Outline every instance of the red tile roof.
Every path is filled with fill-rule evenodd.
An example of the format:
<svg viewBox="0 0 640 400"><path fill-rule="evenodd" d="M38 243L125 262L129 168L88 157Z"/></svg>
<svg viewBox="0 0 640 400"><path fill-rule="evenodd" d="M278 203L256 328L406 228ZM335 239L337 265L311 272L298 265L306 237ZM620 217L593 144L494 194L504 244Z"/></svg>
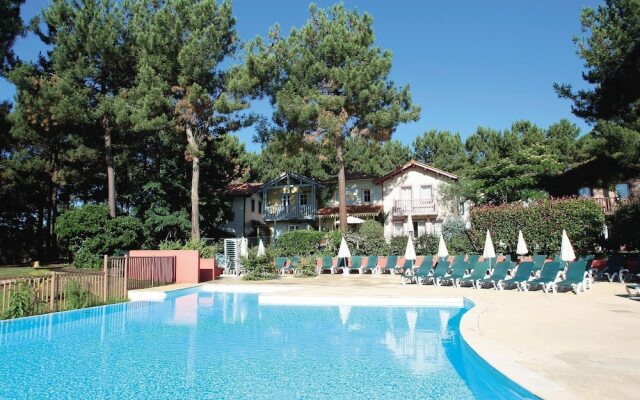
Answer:
<svg viewBox="0 0 640 400"><path fill-rule="evenodd" d="M355 216L367 214L372 215L377 215L383 209L382 205L347 205L347 214L350 215ZM317 214L320 216L339 216L339 207L326 207L318 210Z"/></svg>
<svg viewBox="0 0 640 400"><path fill-rule="evenodd" d="M262 183L234 183L236 184L231 184L227 186L227 190L230 195L235 196L248 196L258 191L262 185Z"/></svg>

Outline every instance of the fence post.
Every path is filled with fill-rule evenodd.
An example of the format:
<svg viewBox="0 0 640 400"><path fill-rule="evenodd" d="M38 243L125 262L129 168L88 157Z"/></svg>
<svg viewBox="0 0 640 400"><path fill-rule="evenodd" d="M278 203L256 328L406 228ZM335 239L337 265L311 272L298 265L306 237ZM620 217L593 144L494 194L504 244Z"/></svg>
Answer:
<svg viewBox="0 0 640 400"><path fill-rule="evenodd" d="M154 287L154 271L156 267L156 259L155 255L152 259L151 276L151 287Z"/></svg>
<svg viewBox="0 0 640 400"><path fill-rule="evenodd" d="M106 304L108 296L108 256L104 255L103 265L104 269L103 293L103 300Z"/></svg>
<svg viewBox="0 0 640 400"><path fill-rule="evenodd" d="M56 285L56 273L52 271L51 275L50 294L50 312L54 312L55 310L55 305Z"/></svg>
<svg viewBox="0 0 640 400"><path fill-rule="evenodd" d="M129 259L128 254L125 255L124 270L124 283L123 298L127 298L128 296L128 273Z"/></svg>

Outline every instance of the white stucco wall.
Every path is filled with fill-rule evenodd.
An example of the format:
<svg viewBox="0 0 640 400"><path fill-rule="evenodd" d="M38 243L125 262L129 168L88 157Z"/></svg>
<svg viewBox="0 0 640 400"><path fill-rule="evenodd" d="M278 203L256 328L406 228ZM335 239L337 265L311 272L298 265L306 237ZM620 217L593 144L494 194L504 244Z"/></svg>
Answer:
<svg viewBox="0 0 640 400"><path fill-rule="evenodd" d="M232 209L234 215L233 219L224 224L219 227L225 230L237 237L241 237L250 234L253 229L252 220L263 221L260 207L260 203L262 200L262 195L259 193L253 193L250 197L240 196L236 196L233 198ZM251 199L255 202L254 212L251 211Z"/></svg>
<svg viewBox="0 0 640 400"><path fill-rule="evenodd" d="M402 200L402 187L410 187L412 190L412 198L415 199L421 198L421 186L432 186L433 195L432 197L436 204L436 209L437 215L425 221L426 233L433 233L436 228L435 224L441 224L451 214L441 199L441 188L450 182L449 178L443 176L434 172L428 171L418 167L413 167L396 176L384 181L382 189L383 207L384 212L389 214L384 227L385 238L390 239L394 234L394 223L404 222L406 219L398 217L394 217L393 210L394 200ZM414 221L423 218L420 216L415 216ZM407 234L404 230L402 234Z"/></svg>
<svg viewBox="0 0 640 400"><path fill-rule="evenodd" d="M382 204L382 191L380 185L374 184L372 180L368 179L369 180L350 180L346 182L346 204L349 205ZM337 186L333 193L331 199L326 206L329 207L338 207L339 204L337 196ZM365 189L369 189L371 193L371 202L364 202L363 193Z"/></svg>

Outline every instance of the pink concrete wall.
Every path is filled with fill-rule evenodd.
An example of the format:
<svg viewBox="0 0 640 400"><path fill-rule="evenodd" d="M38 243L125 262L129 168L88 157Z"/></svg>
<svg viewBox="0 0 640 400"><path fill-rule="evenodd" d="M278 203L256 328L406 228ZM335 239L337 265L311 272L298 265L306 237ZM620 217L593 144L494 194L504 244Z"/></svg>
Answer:
<svg viewBox="0 0 640 400"><path fill-rule="evenodd" d="M200 283L200 259L198 250L131 250L127 254L132 257L169 257L173 256L176 257L176 283Z"/></svg>

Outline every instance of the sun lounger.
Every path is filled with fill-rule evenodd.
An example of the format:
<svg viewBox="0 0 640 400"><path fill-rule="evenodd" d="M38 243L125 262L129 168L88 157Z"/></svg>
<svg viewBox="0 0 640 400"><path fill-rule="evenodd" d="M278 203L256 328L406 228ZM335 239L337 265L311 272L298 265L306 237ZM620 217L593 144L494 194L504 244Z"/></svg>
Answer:
<svg viewBox="0 0 640 400"><path fill-rule="evenodd" d="M546 260L546 255L536 254L532 256L532 261L534 265L534 271L540 271L542 268Z"/></svg>
<svg viewBox="0 0 640 400"><path fill-rule="evenodd" d="M446 276L448 272L451 264L447 261L439 261L436 267L432 274L427 277L427 280L432 282L435 286L440 286L442 279Z"/></svg>
<svg viewBox="0 0 640 400"><path fill-rule="evenodd" d="M276 265L277 270L278 269L281 274L284 274L287 269L287 258L285 257L277 257L275 261Z"/></svg>
<svg viewBox="0 0 640 400"><path fill-rule="evenodd" d="M469 254L467 257L467 259L468 267L472 269L475 264L479 261L480 255L478 254Z"/></svg>
<svg viewBox="0 0 640 400"><path fill-rule="evenodd" d="M558 288L569 287L578 295L581 291L585 291L585 280L589 278L587 278L586 261L577 261L569 263L565 279L551 284L551 288L553 293L557 293Z"/></svg>
<svg viewBox="0 0 640 400"><path fill-rule="evenodd" d="M561 269L562 264L557 261L553 261L545 264L542 269L540 273L540 277L522 283L521 286L522 290L526 292L530 289L540 286L546 294L550 289L551 289L556 280Z"/></svg>
<svg viewBox="0 0 640 400"><path fill-rule="evenodd" d="M465 275L468 268L468 263L464 261L459 261L453 264L452 269L450 274L441 279L441 282L450 282L454 286L459 287L459 282Z"/></svg>
<svg viewBox="0 0 640 400"><path fill-rule="evenodd" d="M531 279L531 275L537 265L530 261L520 262L513 277L514 278L503 280L503 288L510 288L516 286L518 290L523 290L522 285Z"/></svg>
<svg viewBox="0 0 640 400"><path fill-rule="evenodd" d="M403 275L407 273L411 275L413 274L413 270L414 260L404 260L404 263L401 265L396 265L394 269L393 267L392 273L397 274Z"/></svg>
<svg viewBox="0 0 640 400"><path fill-rule="evenodd" d="M600 278L605 277L611 282L617 277L620 282L624 284L624 278L625 274L629 272L624 266L625 259L623 255L617 254L609 256L606 267L599 275Z"/></svg>
<svg viewBox="0 0 640 400"><path fill-rule="evenodd" d="M477 281L485 278L488 270L490 266L488 261L481 261L483 262L478 262L474 265L473 269L469 275L460 279L458 283L459 287L460 286L465 283L471 283L472 287L477 288L476 283Z"/></svg>
<svg viewBox="0 0 640 400"><path fill-rule="evenodd" d="M333 260L331 256L325 256L322 258L321 271L321 272L325 271L329 271L332 275L333 274L337 271L336 270L333 265Z"/></svg>
<svg viewBox="0 0 640 400"><path fill-rule="evenodd" d="M476 288L482 288L486 284L491 284L495 290L503 290L504 286L504 282L508 276L508 271L513 267L513 263L509 261L501 261L496 264L493 269L491 276L482 279L476 280Z"/></svg>
<svg viewBox="0 0 640 400"><path fill-rule="evenodd" d="M378 262L378 256L368 256L367 259L367 263L362 268L362 272L365 273L369 270L372 274L376 271Z"/></svg>
<svg viewBox="0 0 640 400"><path fill-rule="evenodd" d="M429 270L433 269L433 255L427 255L425 256L424 256L419 266L419 268L422 268L427 267Z"/></svg>
<svg viewBox="0 0 640 400"><path fill-rule="evenodd" d="M378 273L381 274L385 272L385 271L389 271L390 272L396 268L398 256L388 256L386 262L386 263L383 267L378 266Z"/></svg>
<svg viewBox="0 0 640 400"><path fill-rule="evenodd" d="M355 270L359 272L359 274L362 274L362 256L354 256L351 258L351 262L348 268L348 272L354 271Z"/></svg>
<svg viewBox="0 0 640 400"><path fill-rule="evenodd" d="M465 254L458 254L454 256L451 262L451 265L453 265L457 263L465 260L466 256Z"/></svg>
<svg viewBox="0 0 640 400"><path fill-rule="evenodd" d="M425 266L421 267L415 272L414 279L417 284L425 284L428 280L429 276L433 275L433 271L431 267L423 267Z"/></svg>

